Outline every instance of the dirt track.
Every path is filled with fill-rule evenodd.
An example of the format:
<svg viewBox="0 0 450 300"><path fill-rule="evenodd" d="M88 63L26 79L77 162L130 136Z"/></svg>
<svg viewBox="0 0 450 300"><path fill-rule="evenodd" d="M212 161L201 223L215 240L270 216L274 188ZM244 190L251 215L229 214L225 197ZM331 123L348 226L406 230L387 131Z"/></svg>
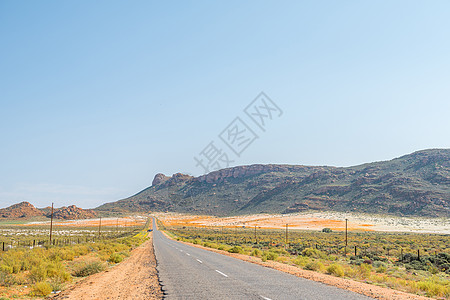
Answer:
<svg viewBox="0 0 450 300"><path fill-rule="evenodd" d="M156 261L153 249L152 238L133 251L132 254L128 259L108 270L88 277L52 299L94 300L115 299L133 299L137 300L146 299L162 299L162 294L158 280L156 270Z"/></svg>

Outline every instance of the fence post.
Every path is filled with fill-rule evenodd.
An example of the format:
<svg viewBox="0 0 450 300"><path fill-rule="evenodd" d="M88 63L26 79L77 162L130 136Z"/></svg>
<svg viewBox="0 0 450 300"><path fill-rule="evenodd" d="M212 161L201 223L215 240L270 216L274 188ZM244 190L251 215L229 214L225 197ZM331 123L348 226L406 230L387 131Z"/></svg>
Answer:
<svg viewBox="0 0 450 300"><path fill-rule="evenodd" d="M357 247L355 244L354 249L354 255L356 258L357 254Z"/></svg>
<svg viewBox="0 0 450 300"><path fill-rule="evenodd" d="M53 205L54 205L52 202L51 215L50 231L49 242L50 240L50 246L52 243L52 237L53 221Z"/></svg>

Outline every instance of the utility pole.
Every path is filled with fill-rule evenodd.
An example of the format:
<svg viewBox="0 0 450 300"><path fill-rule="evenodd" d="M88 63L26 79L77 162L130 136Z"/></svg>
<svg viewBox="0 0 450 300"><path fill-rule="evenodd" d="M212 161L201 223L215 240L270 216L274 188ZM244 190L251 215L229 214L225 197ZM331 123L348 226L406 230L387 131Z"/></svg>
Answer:
<svg viewBox="0 0 450 300"><path fill-rule="evenodd" d="M50 246L52 243L52 235L53 219L53 209L54 203L52 203L51 213L51 217L50 232L50 236L49 240L50 242Z"/></svg>
<svg viewBox="0 0 450 300"><path fill-rule="evenodd" d="M98 233L100 239L101 233L101 217L99 217L99 232Z"/></svg>
<svg viewBox="0 0 450 300"><path fill-rule="evenodd" d="M346 255L347 252L346 252L348 244L348 232L347 234L348 228L348 219L345 219L345 257Z"/></svg>
<svg viewBox="0 0 450 300"><path fill-rule="evenodd" d="M255 237L255 243L258 244L257 233L257 226L255 225L254 233Z"/></svg>
<svg viewBox="0 0 450 300"><path fill-rule="evenodd" d="M287 250L288 244L288 224L286 224L286 228L285 239L285 246Z"/></svg>

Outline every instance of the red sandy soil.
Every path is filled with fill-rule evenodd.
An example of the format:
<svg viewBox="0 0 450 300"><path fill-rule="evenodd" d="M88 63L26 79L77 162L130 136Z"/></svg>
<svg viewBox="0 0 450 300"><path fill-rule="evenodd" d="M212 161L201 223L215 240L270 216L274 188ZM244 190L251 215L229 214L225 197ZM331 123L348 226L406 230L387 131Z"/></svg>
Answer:
<svg viewBox="0 0 450 300"><path fill-rule="evenodd" d="M73 286L54 297L51 299L84 300L94 300L119 299L142 300L147 299L151 300L158 299L162 299L162 293L157 276L156 265L156 260L153 249L152 238L151 239L132 251L132 255L128 259L106 271L96 274L90 276L77 283Z"/></svg>

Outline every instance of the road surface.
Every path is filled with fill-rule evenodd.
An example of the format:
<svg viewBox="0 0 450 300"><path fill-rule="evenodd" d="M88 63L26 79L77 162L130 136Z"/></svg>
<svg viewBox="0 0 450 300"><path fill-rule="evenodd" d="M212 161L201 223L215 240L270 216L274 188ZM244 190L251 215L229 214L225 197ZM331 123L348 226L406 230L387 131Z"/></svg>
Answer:
<svg viewBox="0 0 450 300"><path fill-rule="evenodd" d="M341 299L362 300L373 299L368 297L352 292L294 276L286 273L247 262L224 255L180 243L169 239L157 230L154 223L153 239L159 276L165 296L164 299L193 299L197 300L206 299L210 300L235 299L281 300L286 299L336 300Z"/></svg>

